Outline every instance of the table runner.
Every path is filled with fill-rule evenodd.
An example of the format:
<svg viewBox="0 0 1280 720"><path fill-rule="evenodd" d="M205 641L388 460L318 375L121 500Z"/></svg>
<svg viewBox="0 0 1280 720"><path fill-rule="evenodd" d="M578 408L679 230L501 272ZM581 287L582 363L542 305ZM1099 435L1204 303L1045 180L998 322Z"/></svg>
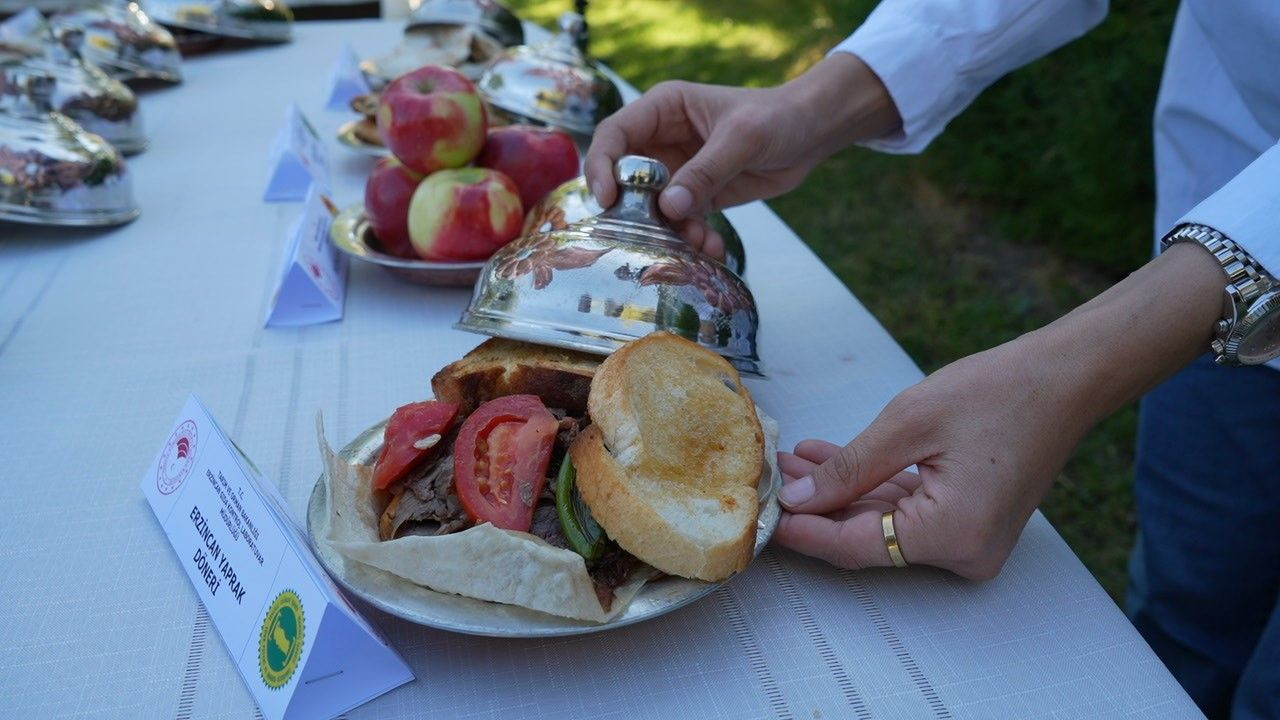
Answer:
<svg viewBox="0 0 1280 720"><path fill-rule="evenodd" d="M310 427L317 409L325 412L331 440L342 444L404 402L426 397L431 373L483 339L451 329L470 293L408 285L371 266L353 265L343 322L300 329L262 328L286 231L302 206L261 203L269 148L289 102L297 101L326 139L348 116L323 110L328 71L344 40L366 57L392 45L401 27L391 22L299 23L295 43L198 58L185 63L185 84L141 96L152 148L129 162L143 214L135 223L113 230L65 231L0 223L0 573L0 704L14 717L247 717L254 704L136 487L187 394L195 391L284 496L299 521L321 467ZM1046 520L1035 515L999 579L975 584L929 568L844 572L775 547L708 599L654 621L591 636L523 641L468 637L413 625L357 603L413 666L419 680L348 713L351 718L483 717L760 718L1196 717L1195 707ZM895 393L921 378L919 370L855 298L767 207L759 202L728 213L746 243L749 282L761 305L761 353L771 379L747 381L759 404L781 422L783 448L809 436L844 442L865 426ZM336 195L342 204L359 201L371 161L329 142Z"/></svg>

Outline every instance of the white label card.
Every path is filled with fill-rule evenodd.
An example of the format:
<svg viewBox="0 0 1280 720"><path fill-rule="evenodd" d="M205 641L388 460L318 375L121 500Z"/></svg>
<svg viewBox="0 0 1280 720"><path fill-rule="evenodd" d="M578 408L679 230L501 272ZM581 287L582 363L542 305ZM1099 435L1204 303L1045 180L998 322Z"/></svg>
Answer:
<svg viewBox="0 0 1280 720"><path fill-rule="evenodd" d="M340 51L330 74L330 94L325 108L333 110L349 110L350 102L354 97L372 92L366 77L359 67L359 59L349 44L344 43Z"/></svg>
<svg viewBox="0 0 1280 720"><path fill-rule="evenodd" d="M348 265L346 256L338 252L330 240L332 210L324 195L313 186L304 204L302 215L291 228L286 241L281 273L265 322L267 326L302 326L339 320L343 316Z"/></svg>
<svg viewBox="0 0 1280 720"><path fill-rule="evenodd" d="M230 440L198 399L191 395L142 483L142 490L261 711L268 720L336 716L413 679L412 672L387 642L353 609L319 565L274 486L263 479L251 461Z"/></svg>
<svg viewBox="0 0 1280 720"><path fill-rule="evenodd" d="M311 185L317 185L327 192L329 187L329 173L326 147L313 127L295 103L290 105L286 113L285 124L274 141L271 152L271 174L263 199L268 202L304 200Z"/></svg>

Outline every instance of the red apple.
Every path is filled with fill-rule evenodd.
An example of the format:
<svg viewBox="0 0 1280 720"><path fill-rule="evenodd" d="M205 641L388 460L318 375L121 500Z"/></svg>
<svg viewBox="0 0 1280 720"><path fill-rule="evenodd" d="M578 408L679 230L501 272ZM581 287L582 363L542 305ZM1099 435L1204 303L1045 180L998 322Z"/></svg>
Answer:
<svg viewBox="0 0 1280 720"><path fill-rule="evenodd" d="M424 175L443 169L465 166L476 157L484 143L487 124L484 106L474 85L462 74L451 68L431 65L423 67L396 78L381 93L377 115L377 126L386 146L403 165Z"/></svg>
<svg viewBox="0 0 1280 720"><path fill-rule="evenodd" d="M389 254L412 259L418 259L409 236L408 219L410 201L416 188L422 180L422 176L405 167L392 156L378 160L367 181L365 191L365 209L375 233L384 251Z"/></svg>
<svg viewBox="0 0 1280 720"><path fill-rule="evenodd" d="M467 261L482 260L519 235L523 220L523 212L517 188L512 180L499 171L482 168L463 168L438 171L430 175L419 184L410 202L408 221L411 241L419 257L434 261Z"/></svg>
<svg viewBox="0 0 1280 720"><path fill-rule="evenodd" d="M476 165L501 171L513 180L519 188L522 206L528 210L554 188L580 174L580 161L576 144L570 135L560 130L524 125L512 125L490 129L482 152L476 160Z"/></svg>

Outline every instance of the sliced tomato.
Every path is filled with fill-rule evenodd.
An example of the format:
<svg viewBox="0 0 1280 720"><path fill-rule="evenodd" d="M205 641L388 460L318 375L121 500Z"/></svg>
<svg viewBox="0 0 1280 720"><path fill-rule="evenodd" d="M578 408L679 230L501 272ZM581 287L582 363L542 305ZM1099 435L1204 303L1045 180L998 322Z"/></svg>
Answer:
<svg viewBox="0 0 1280 720"><path fill-rule="evenodd" d="M458 410L458 405L437 401L426 401L402 406L394 412L385 429L383 448L375 464L373 486L375 490L382 490L404 477L408 471L436 450L438 446L420 447L426 445L423 441L433 435L444 436L452 425Z"/></svg>
<svg viewBox="0 0 1280 720"><path fill-rule="evenodd" d="M513 395L494 399L482 404L463 421L455 445L455 484L461 504L477 522L489 522L499 528L526 532L530 529L534 507L545 483L558 423L539 398L533 395Z"/></svg>

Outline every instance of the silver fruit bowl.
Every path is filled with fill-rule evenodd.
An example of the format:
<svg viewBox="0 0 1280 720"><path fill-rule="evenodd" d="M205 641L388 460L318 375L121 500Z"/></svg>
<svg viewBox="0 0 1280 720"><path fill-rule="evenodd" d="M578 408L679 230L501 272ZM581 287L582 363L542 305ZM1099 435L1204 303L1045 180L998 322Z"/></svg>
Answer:
<svg viewBox="0 0 1280 720"><path fill-rule="evenodd" d="M740 372L763 376L757 346L759 316L753 296L741 278L719 262L692 249L663 221L656 205L657 195L670 179L666 167L656 159L624 155L613 168L621 190L618 201L599 215L583 219L560 230L523 236L491 256L473 290L473 296L456 327L473 332L606 355L632 340L657 330L668 330L694 341L726 357Z"/></svg>
<svg viewBox="0 0 1280 720"><path fill-rule="evenodd" d="M471 287L485 265L484 261L456 262L442 262L403 258L385 251L376 236L363 205L357 204L344 209L335 218L330 229L330 238L337 249L355 260L375 265L404 280L418 284L447 287Z"/></svg>
<svg viewBox="0 0 1280 720"><path fill-rule="evenodd" d="M134 219L140 213L133 197L131 181L119 152L99 136L87 132L72 120L57 112L21 115L0 109L0 219L37 224L90 226L119 224Z"/></svg>
<svg viewBox="0 0 1280 720"><path fill-rule="evenodd" d="M527 212L521 235L527 235L564 229L576 222L600 214L602 210L587 186L585 177L580 176L564 183L549 193ZM708 224L723 236L725 247L725 257L721 262L740 278L744 276L746 264L745 253L741 239L736 230L722 213L713 213L707 217Z"/></svg>
<svg viewBox="0 0 1280 720"><path fill-rule="evenodd" d="M560 20L560 33L549 41L535 45L510 48L492 62L476 84L482 97L494 112L499 123L520 122L561 128L588 140L599 122L623 106L619 87L579 50L579 40L585 35L586 27L582 17L574 13L565 13Z"/></svg>
<svg viewBox="0 0 1280 720"><path fill-rule="evenodd" d="M147 145L137 99L132 90L94 65L75 57L59 62L43 57L33 57L22 60L0 61L0 108L26 101L19 96L25 88L37 85L41 76L53 79L53 86L47 89L48 95L42 98L31 98L42 111L56 110L76 121L87 131L100 135L124 154L140 153ZM37 84L29 82L37 77Z"/></svg>

